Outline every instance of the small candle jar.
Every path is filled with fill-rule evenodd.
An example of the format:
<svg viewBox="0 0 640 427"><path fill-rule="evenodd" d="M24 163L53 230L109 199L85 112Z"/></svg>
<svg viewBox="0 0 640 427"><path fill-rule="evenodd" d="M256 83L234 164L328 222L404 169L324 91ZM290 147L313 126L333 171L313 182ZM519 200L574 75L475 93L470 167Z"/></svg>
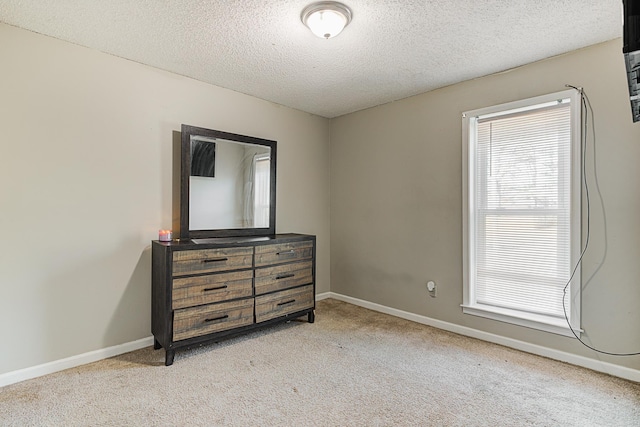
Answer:
<svg viewBox="0 0 640 427"><path fill-rule="evenodd" d="M172 231L170 230L159 230L159 241L162 241L167 242L172 240Z"/></svg>

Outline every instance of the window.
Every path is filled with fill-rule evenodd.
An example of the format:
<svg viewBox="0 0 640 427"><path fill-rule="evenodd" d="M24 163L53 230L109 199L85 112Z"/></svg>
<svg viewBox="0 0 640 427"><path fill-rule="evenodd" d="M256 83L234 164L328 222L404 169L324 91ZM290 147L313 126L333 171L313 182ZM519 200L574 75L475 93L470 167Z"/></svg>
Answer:
<svg viewBox="0 0 640 427"><path fill-rule="evenodd" d="M577 91L570 90L530 99L467 112L463 115L464 187L464 278L463 312L573 337L565 318L565 311L574 330L579 330L580 304L580 277L578 268L565 293L566 287L580 255L581 140L580 133L580 97Z"/></svg>
<svg viewBox="0 0 640 427"><path fill-rule="evenodd" d="M269 154L264 154L254 156L255 185L254 198L254 222L253 227L269 227L270 195L270 158Z"/></svg>

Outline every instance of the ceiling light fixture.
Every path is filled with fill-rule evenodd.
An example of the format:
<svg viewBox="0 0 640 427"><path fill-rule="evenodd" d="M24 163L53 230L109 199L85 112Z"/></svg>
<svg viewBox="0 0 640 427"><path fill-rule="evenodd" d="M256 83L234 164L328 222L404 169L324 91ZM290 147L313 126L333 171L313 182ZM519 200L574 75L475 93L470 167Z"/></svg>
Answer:
<svg viewBox="0 0 640 427"><path fill-rule="evenodd" d="M313 33L319 37L327 39L334 37L340 33L350 22L352 18L352 11L344 4L332 1L320 2L311 4L302 11L301 20Z"/></svg>

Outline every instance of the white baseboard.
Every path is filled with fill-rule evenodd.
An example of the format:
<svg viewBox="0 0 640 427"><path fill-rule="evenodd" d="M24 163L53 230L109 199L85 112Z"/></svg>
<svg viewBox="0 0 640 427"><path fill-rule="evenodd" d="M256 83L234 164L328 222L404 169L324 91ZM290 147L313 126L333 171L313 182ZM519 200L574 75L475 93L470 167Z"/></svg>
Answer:
<svg viewBox="0 0 640 427"><path fill-rule="evenodd" d="M0 375L0 387L1 387L53 373L90 363L153 345L153 337L148 337L142 339L127 343L93 351L78 355L19 370L6 373ZM316 295L316 300L318 301L332 297L330 292L326 292Z"/></svg>
<svg viewBox="0 0 640 427"><path fill-rule="evenodd" d="M316 294L316 301L318 301L330 298L332 297L332 293L330 292L324 292L326 293Z"/></svg>
<svg viewBox="0 0 640 427"><path fill-rule="evenodd" d="M640 370L633 369L557 350L498 335L451 323L400 310L333 292L322 294L323 298L331 298L383 313L398 317L458 334L502 345L508 347L583 367L635 382L640 382Z"/></svg>
<svg viewBox="0 0 640 427"><path fill-rule="evenodd" d="M27 368L2 374L0 374L0 387L68 369L100 360L112 357L149 346L154 344L153 337L148 337L134 341L85 353Z"/></svg>
<svg viewBox="0 0 640 427"><path fill-rule="evenodd" d="M331 298L376 311L459 334L502 345L519 350L580 366L635 382L640 382L640 371L616 365L513 339L481 331L471 328L392 308L375 303L332 292L327 292L315 295L317 301ZM129 352L153 345L153 337L147 337L135 341L97 350L55 361L11 372L0 374L0 387L68 369Z"/></svg>

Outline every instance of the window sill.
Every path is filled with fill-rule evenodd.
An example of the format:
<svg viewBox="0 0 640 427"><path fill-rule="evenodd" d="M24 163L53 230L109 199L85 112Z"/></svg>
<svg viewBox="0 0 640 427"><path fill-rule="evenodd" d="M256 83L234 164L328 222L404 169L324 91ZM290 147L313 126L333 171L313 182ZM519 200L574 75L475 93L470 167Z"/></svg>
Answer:
<svg viewBox="0 0 640 427"><path fill-rule="evenodd" d="M501 308L476 304L478 305L462 305L463 313L477 316L499 321L564 336L575 338L571 330L564 319L553 318L551 317ZM574 331L579 335L583 332L581 329L574 327Z"/></svg>

